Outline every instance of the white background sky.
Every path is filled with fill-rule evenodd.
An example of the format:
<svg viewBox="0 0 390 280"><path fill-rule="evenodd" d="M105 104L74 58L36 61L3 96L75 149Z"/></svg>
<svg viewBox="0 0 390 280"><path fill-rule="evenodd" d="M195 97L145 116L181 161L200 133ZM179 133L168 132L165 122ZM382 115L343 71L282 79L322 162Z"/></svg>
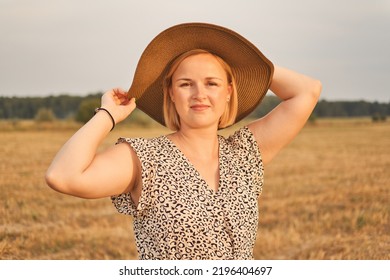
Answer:
<svg viewBox="0 0 390 280"><path fill-rule="evenodd" d="M160 1L144 0L0 0L0 96L39 96L56 95L64 93L82 95L117 87L129 89L137 62L147 44L161 31L173 25L186 22L207 22L225 26L238 32L253 43L274 63L309 75L321 80L323 84L322 100L360 100L390 102L390 90L388 84L390 80L390 0L200 0L164 0Z"/></svg>

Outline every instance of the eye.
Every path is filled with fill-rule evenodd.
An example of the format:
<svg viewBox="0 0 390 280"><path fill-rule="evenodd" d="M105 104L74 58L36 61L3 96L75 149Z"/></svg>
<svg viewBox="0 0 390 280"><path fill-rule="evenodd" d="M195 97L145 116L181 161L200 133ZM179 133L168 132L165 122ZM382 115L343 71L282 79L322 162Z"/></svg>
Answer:
<svg viewBox="0 0 390 280"><path fill-rule="evenodd" d="M207 84L207 86L218 86L218 83L212 81L208 81Z"/></svg>
<svg viewBox="0 0 390 280"><path fill-rule="evenodd" d="M179 87L184 87L182 88L187 87L191 86L191 83L189 82L183 82L179 84Z"/></svg>

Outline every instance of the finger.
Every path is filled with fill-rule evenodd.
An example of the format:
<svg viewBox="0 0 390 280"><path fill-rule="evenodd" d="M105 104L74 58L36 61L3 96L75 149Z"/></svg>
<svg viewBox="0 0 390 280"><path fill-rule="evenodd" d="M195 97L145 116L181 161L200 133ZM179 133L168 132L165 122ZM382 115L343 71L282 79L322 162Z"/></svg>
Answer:
<svg viewBox="0 0 390 280"><path fill-rule="evenodd" d="M114 88L112 91L117 95L123 95L127 93L121 88Z"/></svg>
<svg viewBox="0 0 390 280"><path fill-rule="evenodd" d="M126 95L121 95L119 96L118 97L118 98L120 101L122 105L128 104L130 101L127 97Z"/></svg>
<svg viewBox="0 0 390 280"><path fill-rule="evenodd" d="M126 106L128 106L130 110L131 113L136 107L136 99L134 98L132 98Z"/></svg>

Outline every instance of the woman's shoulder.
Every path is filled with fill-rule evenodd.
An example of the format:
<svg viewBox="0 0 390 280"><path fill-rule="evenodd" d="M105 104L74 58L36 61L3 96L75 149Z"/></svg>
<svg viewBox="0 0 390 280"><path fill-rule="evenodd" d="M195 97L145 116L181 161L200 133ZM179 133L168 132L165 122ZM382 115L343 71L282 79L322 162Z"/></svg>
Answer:
<svg viewBox="0 0 390 280"><path fill-rule="evenodd" d="M239 157L255 157L261 160L261 154L256 140L253 133L247 126L243 126L235 131L228 137L221 137L222 141L222 149L228 152L228 153L232 153Z"/></svg>
<svg viewBox="0 0 390 280"><path fill-rule="evenodd" d="M116 144L123 143L127 143L131 145L145 146L149 146L149 147L153 146L157 146L161 145L166 137L167 136L162 135L161 136L153 137L154 138L140 137L122 137L118 138Z"/></svg>
<svg viewBox="0 0 390 280"><path fill-rule="evenodd" d="M150 158L165 151L169 148L165 135L161 135L153 138L140 137L131 138L123 137L118 138L116 144L125 143L129 144L134 151L140 159L144 158Z"/></svg>
<svg viewBox="0 0 390 280"><path fill-rule="evenodd" d="M121 143L127 142L128 143L144 143L154 138L137 137L119 137L117 140L116 144Z"/></svg>
<svg viewBox="0 0 390 280"><path fill-rule="evenodd" d="M252 132L247 126L244 126L232 132L229 136L225 137L220 136L224 141L227 145L236 146L241 146L247 144L252 144L256 142L256 141Z"/></svg>

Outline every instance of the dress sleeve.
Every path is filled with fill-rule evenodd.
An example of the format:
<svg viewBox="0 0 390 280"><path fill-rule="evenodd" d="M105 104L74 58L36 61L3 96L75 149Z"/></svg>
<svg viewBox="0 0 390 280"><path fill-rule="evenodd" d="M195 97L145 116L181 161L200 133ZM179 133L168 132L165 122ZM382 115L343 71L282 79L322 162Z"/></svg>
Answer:
<svg viewBox="0 0 390 280"><path fill-rule="evenodd" d="M263 164L260 150L256 140L252 132L248 127L244 126L233 134L227 140L230 144L233 150L234 155L240 159L240 166L241 170L247 174L251 175L253 190L257 196L261 194L264 178L264 168Z"/></svg>
<svg viewBox="0 0 390 280"><path fill-rule="evenodd" d="M153 202L154 196L153 197L154 175L154 161L153 159L154 155L153 150L150 146L150 142L148 139L138 138L119 138L116 144L123 143L128 143L132 149L133 149L141 163L141 168L142 189L140 198L137 207L131 198L130 193L124 193L119 195L115 195L111 197L111 199L118 212L123 214L135 216L139 215L143 212L148 210Z"/></svg>

